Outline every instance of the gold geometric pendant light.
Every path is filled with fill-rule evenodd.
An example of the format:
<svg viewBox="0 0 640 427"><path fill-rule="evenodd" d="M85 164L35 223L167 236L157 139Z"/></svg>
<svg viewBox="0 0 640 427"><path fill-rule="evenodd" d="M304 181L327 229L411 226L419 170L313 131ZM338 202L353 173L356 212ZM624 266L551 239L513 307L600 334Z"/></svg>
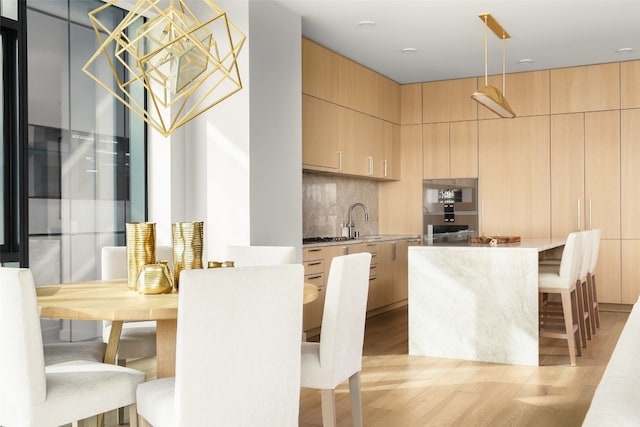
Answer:
<svg viewBox="0 0 640 427"><path fill-rule="evenodd" d="M228 20L225 12L209 0L196 0L210 8L213 15L201 21L186 5L186 0L170 0L168 8L162 9L157 5L163 0L138 0L124 19L112 28L108 25L111 21L107 19L100 20L103 11L119 1L112 0L88 13L100 46L82 70L129 109L165 136L240 90L242 86L237 60L246 37L239 29ZM101 57L106 60L111 69L112 75L100 76L94 63ZM146 90L148 99L147 106L132 94L141 84ZM128 79L123 79L113 64L123 65L128 72ZM144 15L153 16L144 23ZM115 79L115 88L110 84Z"/></svg>
<svg viewBox="0 0 640 427"><path fill-rule="evenodd" d="M479 14L479 16L485 24L485 40L484 44L485 52L485 86L473 93L471 97L503 118L514 118L515 114L503 94L505 90L506 39L511 37L489 13ZM502 71L503 83L502 92L494 86L488 85L487 66L488 47L487 46L488 31L489 27L503 42L503 67Z"/></svg>

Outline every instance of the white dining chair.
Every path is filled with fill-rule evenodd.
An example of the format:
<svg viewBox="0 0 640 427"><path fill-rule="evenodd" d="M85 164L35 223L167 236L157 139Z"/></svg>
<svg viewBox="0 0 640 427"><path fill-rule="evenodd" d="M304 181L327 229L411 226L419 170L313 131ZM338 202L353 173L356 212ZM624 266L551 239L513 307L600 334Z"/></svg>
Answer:
<svg viewBox="0 0 640 427"><path fill-rule="evenodd" d="M540 327L539 336L543 337L567 340L570 361L571 365L576 365L576 357L581 355L579 319L579 312L580 308L577 289L580 279L580 270L582 262L582 246L583 236L582 232L573 232L568 235L562 255L560 266L557 271L539 271L538 276L539 291L540 295L549 294L559 295L561 300L563 325L558 325L553 321L547 322L547 314L544 306L540 306Z"/></svg>
<svg viewBox="0 0 640 427"><path fill-rule="evenodd" d="M117 357L117 363L122 366L126 366L126 360L156 356L156 321L129 321L123 323ZM126 246L107 246L102 248L101 267L101 280L124 279L128 277ZM165 260L172 264L172 248L168 246L157 246L156 251L156 260ZM103 341L107 343L111 330L111 321L103 321Z"/></svg>
<svg viewBox="0 0 640 427"><path fill-rule="evenodd" d="M300 336L302 329L303 285L303 265L287 265L185 270L181 274L177 325L175 377L154 380L140 385L137 390L138 410L143 426L145 421L156 427L203 426L298 426L300 382Z"/></svg>
<svg viewBox="0 0 640 427"><path fill-rule="evenodd" d="M227 246L226 251L226 260L232 260L236 267L247 266L271 265L290 264L296 263L296 251L294 247L288 246Z"/></svg>
<svg viewBox="0 0 640 427"><path fill-rule="evenodd" d="M83 360L97 362L103 362L106 348L106 343L99 341L85 341L81 342L69 342L53 343L43 344L45 366L75 360Z"/></svg>
<svg viewBox="0 0 640 427"><path fill-rule="evenodd" d="M360 381L369 280L371 253L364 252L349 255L334 257L329 271L321 329L320 342L302 342L301 386L322 390L321 397L323 426L336 426L336 414L334 389L348 378L352 410L353 424L358 427L363 426Z"/></svg>
<svg viewBox="0 0 640 427"><path fill-rule="evenodd" d="M72 423L77 426L77 421L124 406L130 406L130 414L135 415L135 392L137 385L145 381L145 374L140 371L108 364L85 361L73 361L45 366L40 321L35 287L31 270L25 269L0 267L0 342L4 343L0 354L0 425L9 427L16 426L56 426Z"/></svg>

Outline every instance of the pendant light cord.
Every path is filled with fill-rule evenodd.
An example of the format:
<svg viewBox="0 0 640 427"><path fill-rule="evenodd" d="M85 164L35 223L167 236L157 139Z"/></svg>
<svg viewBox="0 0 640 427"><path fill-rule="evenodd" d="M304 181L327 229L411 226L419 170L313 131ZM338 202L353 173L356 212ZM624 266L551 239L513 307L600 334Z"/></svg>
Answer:
<svg viewBox="0 0 640 427"><path fill-rule="evenodd" d="M485 62L485 86L488 86L488 27L487 16L484 17L485 23L485 37L484 44L485 50L484 48Z"/></svg>

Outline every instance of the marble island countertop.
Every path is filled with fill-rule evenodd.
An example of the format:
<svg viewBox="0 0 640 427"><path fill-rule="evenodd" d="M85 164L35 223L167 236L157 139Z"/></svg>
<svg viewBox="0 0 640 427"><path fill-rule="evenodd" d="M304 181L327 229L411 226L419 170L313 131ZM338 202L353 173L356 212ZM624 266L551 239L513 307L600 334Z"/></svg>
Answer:
<svg viewBox="0 0 640 427"><path fill-rule="evenodd" d="M326 246L332 246L349 245L353 244L375 242L401 240L417 240L421 239L421 235L411 234L399 234L397 235L386 235L364 236L354 239L340 240L306 243L303 244L303 248L319 247Z"/></svg>
<svg viewBox="0 0 640 427"><path fill-rule="evenodd" d="M459 249L461 250L471 248L484 248L493 250L501 248L536 250L540 252L555 248L564 245L565 238L523 238L520 242L512 243L501 243L491 247L489 244L464 242L460 243L434 243L433 245L423 246L426 248L450 248L455 250Z"/></svg>

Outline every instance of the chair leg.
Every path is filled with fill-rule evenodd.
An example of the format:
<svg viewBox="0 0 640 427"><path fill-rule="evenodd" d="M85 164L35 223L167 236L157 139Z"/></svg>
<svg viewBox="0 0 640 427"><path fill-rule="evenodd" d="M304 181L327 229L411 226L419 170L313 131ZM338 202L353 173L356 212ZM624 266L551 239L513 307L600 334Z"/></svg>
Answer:
<svg viewBox="0 0 640 427"><path fill-rule="evenodd" d="M124 408L119 408L118 407L116 416L118 425L121 425L125 424L124 421ZM126 359L117 359L117 365L125 367L126 365Z"/></svg>
<svg viewBox="0 0 640 427"><path fill-rule="evenodd" d="M321 389L321 401L322 411L323 427L336 427L336 418L335 397L333 389Z"/></svg>
<svg viewBox="0 0 640 427"><path fill-rule="evenodd" d="M576 319L578 323L578 327L580 334L581 339L580 340L582 347L585 348L587 347L587 338L586 325L584 313L584 302L582 282L579 278L576 284L577 306L577 315Z"/></svg>
<svg viewBox="0 0 640 427"><path fill-rule="evenodd" d="M360 377L360 372L357 372L349 378L349 389L352 409L352 413L353 423L354 427L363 427L362 410L361 388Z"/></svg>
<svg viewBox="0 0 640 427"><path fill-rule="evenodd" d="M596 330L595 312L593 291L591 284L591 279L590 275L587 275L586 288L587 296L587 300L589 315L589 322L591 330L592 335L595 335L597 331Z"/></svg>
<svg viewBox="0 0 640 427"><path fill-rule="evenodd" d="M591 275L591 273L589 276L591 280L591 292L593 299L594 312L595 322L596 328L600 328L599 310L597 294L596 287L596 279L595 274Z"/></svg>
<svg viewBox="0 0 640 427"><path fill-rule="evenodd" d="M569 292L564 292L560 295L562 296L562 303L564 314L565 328L567 337L570 361L571 365L576 366L576 355L577 351L580 351L579 337L578 333L574 334L574 328L575 324L573 318L573 314L576 310L571 300L572 298Z"/></svg>
<svg viewBox="0 0 640 427"><path fill-rule="evenodd" d="M129 426L132 427L137 427L138 425L137 406L134 402L134 404L129 405Z"/></svg>

